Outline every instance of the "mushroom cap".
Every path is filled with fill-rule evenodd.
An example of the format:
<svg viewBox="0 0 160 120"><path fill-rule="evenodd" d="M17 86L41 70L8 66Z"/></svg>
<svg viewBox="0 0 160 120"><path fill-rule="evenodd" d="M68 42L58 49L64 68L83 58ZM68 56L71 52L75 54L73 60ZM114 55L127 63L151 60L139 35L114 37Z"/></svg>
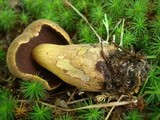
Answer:
<svg viewBox="0 0 160 120"><path fill-rule="evenodd" d="M28 26L23 32L23 33L16 37L10 45L8 49L6 61L9 69L11 73L15 76L24 80L37 80L41 82L43 82L44 86L49 90L56 88L61 84L61 82L58 77L53 74L47 70L46 70L36 63L32 58L32 50L38 45L46 43L54 44L63 45L71 44L72 43L69 36L60 26L53 22L45 19L42 19L35 21Z"/></svg>

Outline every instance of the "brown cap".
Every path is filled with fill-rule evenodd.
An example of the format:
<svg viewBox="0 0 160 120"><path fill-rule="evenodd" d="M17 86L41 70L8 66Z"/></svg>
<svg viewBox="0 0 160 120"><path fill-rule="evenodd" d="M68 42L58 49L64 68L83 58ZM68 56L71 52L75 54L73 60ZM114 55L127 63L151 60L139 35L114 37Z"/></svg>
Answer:
<svg viewBox="0 0 160 120"><path fill-rule="evenodd" d="M40 19L30 24L24 31L24 32L14 39L10 46L9 46L7 54L7 61L8 67L12 74L15 76L24 80L38 80L41 82L43 82L44 86L49 90L56 88L61 84L61 82L57 76L45 69L36 63L32 58L32 50L38 45L45 43L56 44L60 45L64 45L71 44L71 41L69 35L59 26L55 23L51 21L43 19Z"/></svg>

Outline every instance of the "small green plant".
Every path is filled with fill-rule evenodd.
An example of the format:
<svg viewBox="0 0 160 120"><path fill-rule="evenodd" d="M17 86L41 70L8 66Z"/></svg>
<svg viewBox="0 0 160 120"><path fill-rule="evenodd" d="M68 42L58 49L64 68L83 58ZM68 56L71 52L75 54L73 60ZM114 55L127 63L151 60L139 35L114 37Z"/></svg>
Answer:
<svg viewBox="0 0 160 120"><path fill-rule="evenodd" d="M8 99L9 98L11 94L8 90L4 90L3 88L0 88L0 101L3 101L4 99L4 101Z"/></svg>
<svg viewBox="0 0 160 120"><path fill-rule="evenodd" d="M52 112L51 108L43 105L39 105L37 102L36 104L32 106L32 110L33 109L29 114L29 116L30 120L52 120L53 116L52 118Z"/></svg>
<svg viewBox="0 0 160 120"><path fill-rule="evenodd" d="M28 12L28 14L32 17L30 18L38 19L40 17L42 10L43 12L44 6L46 2L45 0L24 0L22 1L23 7L26 9L24 10Z"/></svg>
<svg viewBox="0 0 160 120"><path fill-rule="evenodd" d="M152 104L160 102L160 84L159 80L160 82L159 74L160 68L159 66L155 66L155 68L154 68L150 71L148 76L149 78L148 77L148 81L144 94L144 96L148 104Z"/></svg>
<svg viewBox="0 0 160 120"><path fill-rule="evenodd" d="M0 89L0 119L3 120L14 120L14 110L17 104L17 101L14 99L9 91L2 89Z"/></svg>
<svg viewBox="0 0 160 120"><path fill-rule="evenodd" d="M159 13L160 15L160 0L153 1L156 3L154 3L155 5L155 9L158 15Z"/></svg>
<svg viewBox="0 0 160 120"><path fill-rule="evenodd" d="M10 1L6 0L0 0L0 9L5 9L3 8L9 7L8 2Z"/></svg>
<svg viewBox="0 0 160 120"><path fill-rule="evenodd" d="M92 43L97 42L97 40L90 28L88 27L89 26L83 23L79 23L82 25L79 25L78 30L78 37L80 42L83 43Z"/></svg>
<svg viewBox="0 0 160 120"><path fill-rule="evenodd" d="M15 27L17 18L17 16L15 12L16 11L11 10L13 9L7 7L7 8L1 10L0 13L0 22L1 20L0 25L0 31L4 31L2 32L6 31L7 32L11 30Z"/></svg>
<svg viewBox="0 0 160 120"><path fill-rule="evenodd" d="M23 12L19 15L20 22L21 24L26 25L29 23L29 15L27 13Z"/></svg>
<svg viewBox="0 0 160 120"><path fill-rule="evenodd" d="M0 60L4 60L5 58L5 53L0 47Z"/></svg>
<svg viewBox="0 0 160 120"><path fill-rule="evenodd" d="M160 108L159 107L155 107L154 105L154 107L152 106L150 110L151 110L150 116L150 120L159 120L160 118Z"/></svg>
<svg viewBox="0 0 160 120"><path fill-rule="evenodd" d="M54 0L54 2L50 2L51 5L52 3L53 9L54 11L61 12L62 9L63 11L64 7L64 1L60 0Z"/></svg>
<svg viewBox="0 0 160 120"><path fill-rule="evenodd" d="M73 0L73 3L76 8L82 13L86 14L88 12L88 8L89 9L91 4L92 4L90 0L80 0L82 1L77 0Z"/></svg>
<svg viewBox="0 0 160 120"><path fill-rule="evenodd" d="M88 109L79 110L77 111L78 115L78 119L79 118L83 120L85 119L86 120L103 120L104 118L104 112L106 112L102 109L96 108L90 108ZM87 101L89 102L85 101L84 103L78 104L76 105L79 107L93 105L93 104L92 100Z"/></svg>
<svg viewBox="0 0 160 120"><path fill-rule="evenodd" d="M45 99L46 97L46 90L42 83L37 81L23 81L22 84L22 92L25 98L29 98L31 100L36 100Z"/></svg>
<svg viewBox="0 0 160 120"><path fill-rule="evenodd" d="M124 48L131 48L133 44L134 45L137 41L137 38L136 37L133 33L129 31L125 31L124 36L123 44Z"/></svg>
<svg viewBox="0 0 160 120"><path fill-rule="evenodd" d="M104 7L100 4L96 3L98 4L96 4L93 6L92 7L90 11L89 12L89 17L91 22L93 26L95 26L99 25L104 17L105 12L104 11ZM98 21L100 22L97 22Z"/></svg>
<svg viewBox="0 0 160 120"><path fill-rule="evenodd" d="M136 1L130 0L132 1L129 1L127 6L126 9L126 13L127 17L132 18L137 18L145 16L146 12L147 14L148 8L148 0L134 0Z"/></svg>
<svg viewBox="0 0 160 120"><path fill-rule="evenodd" d="M126 2L125 0L121 1L123 0L109 0L108 4L107 4L106 8L108 12L109 16L110 17L114 19L119 19L123 17L124 13L124 9L122 8L125 8Z"/></svg>
<svg viewBox="0 0 160 120"><path fill-rule="evenodd" d="M57 23L58 24L60 20L59 21L59 17L54 17L57 16L58 13L51 11L47 9L46 9L42 12L41 13L41 17L40 18L51 20Z"/></svg>
<svg viewBox="0 0 160 120"><path fill-rule="evenodd" d="M155 36L157 37L153 38L153 41L149 44L151 44L149 49L150 51L149 50L150 53L148 54L154 55L158 56L156 57L159 58L160 52L160 36Z"/></svg>
<svg viewBox="0 0 160 120"><path fill-rule="evenodd" d="M48 19L53 21L57 23L58 24L60 24L60 17L59 12L60 14L63 8L64 10L63 6L63 2L59 0L54 0L54 2L49 1L44 3L44 5L43 9L40 14L40 17L38 18Z"/></svg>
<svg viewBox="0 0 160 120"><path fill-rule="evenodd" d="M140 112L136 109L133 110L129 112L124 116L124 120L143 120L143 118Z"/></svg>
<svg viewBox="0 0 160 120"><path fill-rule="evenodd" d="M134 34L138 36L141 36L145 34L147 30L147 26L146 19L145 17L137 17L139 18L134 18L132 23L132 27L131 28L133 32L134 30Z"/></svg>
<svg viewBox="0 0 160 120"><path fill-rule="evenodd" d="M62 27L66 29L66 30L71 32L71 30L72 32L75 27L73 24L75 23L77 15L74 13L75 12L70 9L66 9L68 8L64 9L66 8L62 9L63 10L62 13L64 13L60 15L60 23Z"/></svg>
<svg viewBox="0 0 160 120"><path fill-rule="evenodd" d="M152 30L153 34L156 36L158 36L159 35L160 37L160 16L156 16L156 18L151 22Z"/></svg>
<svg viewBox="0 0 160 120"><path fill-rule="evenodd" d="M58 118L55 119L57 120L74 120L72 116L67 113L66 115L63 115Z"/></svg>
<svg viewBox="0 0 160 120"><path fill-rule="evenodd" d="M104 24L100 23L99 26L98 24L96 28L95 28L97 32L102 38L106 38L106 30Z"/></svg>
<svg viewBox="0 0 160 120"><path fill-rule="evenodd" d="M149 79L148 84L146 87L146 89L144 93L146 101L150 104L158 103L160 100L160 86L159 88L160 84L159 80L160 82L160 80L158 76L160 68L159 66L158 68L157 68L150 73L151 74L153 75L150 75Z"/></svg>

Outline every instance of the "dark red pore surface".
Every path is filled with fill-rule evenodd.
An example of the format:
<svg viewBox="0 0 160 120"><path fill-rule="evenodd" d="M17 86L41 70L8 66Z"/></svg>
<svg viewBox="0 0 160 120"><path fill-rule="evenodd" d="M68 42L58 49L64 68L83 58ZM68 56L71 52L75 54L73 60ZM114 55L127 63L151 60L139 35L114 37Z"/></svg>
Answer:
<svg viewBox="0 0 160 120"><path fill-rule="evenodd" d="M61 45L65 45L69 44L63 36L59 33L53 29L49 26L47 25L43 25L38 36L37 37L33 37L28 43L21 44L16 54L16 62L18 67L21 72L34 75L37 75L46 80L47 80L51 88L58 84L59 84L60 80L57 76L45 69L36 63L32 58L32 51L37 45L45 43L48 43ZM55 52L57 52L56 50Z"/></svg>

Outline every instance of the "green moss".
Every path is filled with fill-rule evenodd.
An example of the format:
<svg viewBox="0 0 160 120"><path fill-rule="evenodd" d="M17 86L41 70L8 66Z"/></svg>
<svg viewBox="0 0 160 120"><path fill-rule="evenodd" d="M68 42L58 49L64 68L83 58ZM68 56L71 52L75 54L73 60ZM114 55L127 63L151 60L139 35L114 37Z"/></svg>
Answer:
<svg viewBox="0 0 160 120"><path fill-rule="evenodd" d="M95 26L101 24L101 22L104 17L105 11L104 13L104 8L100 3L96 3L96 4L92 6L89 12L89 18L93 26ZM97 22L98 21L100 22Z"/></svg>
<svg viewBox="0 0 160 120"><path fill-rule="evenodd" d="M136 17L137 18L143 16L145 16L148 11L148 0L137 0L133 1L135 0L130 0L128 3L127 7L126 8L126 13L127 17L131 18L135 18Z"/></svg>
<svg viewBox="0 0 160 120"><path fill-rule="evenodd" d="M159 120L160 118L160 108L156 106L151 106L150 111L151 111L149 119L152 120Z"/></svg>
<svg viewBox="0 0 160 120"><path fill-rule="evenodd" d="M138 18L135 17L132 22L131 25L131 29L134 33L135 35L140 36L144 35L147 31L147 25L146 18L144 17L136 17Z"/></svg>
<svg viewBox="0 0 160 120"><path fill-rule="evenodd" d="M78 38L79 42L84 43L94 43L98 41L93 33L89 27L89 26L82 22L80 24L82 25L78 25L78 36L79 40Z"/></svg>
<svg viewBox="0 0 160 120"><path fill-rule="evenodd" d="M0 48L0 60L4 61L5 60L5 56L6 56L5 52Z"/></svg>
<svg viewBox="0 0 160 120"><path fill-rule="evenodd" d="M45 99L46 95L46 90L42 83L38 81L23 81L22 84L22 92L25 98L27 98L31 100L36 100Z"/></svg>
<svg viewBox="0 0 160 120"><path fill-rule="evenodd" d="M135 109L129 112L124 116L124 120L143 120L143 118L141 114L138 110Z"/></svg>
<svg viewBox="0 0 160 120"><path fill-rule="evenodd" d="M109 17L111 17L115 19L119 19L123 17L124 17L125 11L125 9L124 9L126 5L126 3L129 3L125 0L109 0L107 4L106 2L106 8L109 15Z"/></svg>
<svg viewBox="0 0 160 120"><path fill-rule="evenodd" d="M114 29L112 35L117 35L115 36L117 45L120 41L121 29L121 25L119 25L115 31L114 28L119 20L123 18L125 19L124 28L124 32L123 47L129 49L134 49L134 45L136 50L135 50L150 56L154 56L149 61L153 69L148 73L148 79L144 88L140 97L143 97L148 104L147 108L142 112L148 112L152 118L159 119L158 113L159 111L157 103L160 102L160 86L159 82L160 50L160 0L148 1L150 0L110 0L106 1L92 0L94 1L86 0L70 0L73 4L89 21L93 27L102 38L106 40L107 36L107 32L105 27L102 21L104 18L104 14L107 14L109 26L109 30L110 34ZM17 31L20 30L16 27L26 26L34 20L43 18L51 20L57 23L65 29L74 41L76 43L98 43L98 40L93 32L80 16L70 7L62 0L22 0L20 6L21 10L17 13L17 9L11 9L8 0L0 0L0 28L1 36L13 30ZM31 82L22 82L22 93L24 98L28 100L44 100L46 97L46 91L43 86L39 83ZM0 110L3 114L5 119L13 119L13 112L8 109L9 105L13 111L14 107L14 102L12 102L13 98L11 100L7 92L0 95L1 103L3 102L5 106L1 106ZM101 109L89 109L91 110L78 111L80 118L85 119L99 119L99 115L103 116L105 112L101 112L100 113ZM126 113L125 119L141 119L142 117L137 109ZM46 115L48 110L45 111L46 107L36 104L33 109L34 114L30 114L31 117L36 118L36 116L40 111ZM0 63L1 61L5 62L5 55L4 51L0 49ZM61 117L61 119L70 119L68 115L64 117ZM3 99L9 100L8 107ZM112 36L111 36L109 40L112 41ZM83 104L84 106L88 105L89 101L87 104ZM147 109L152 106L152 109ZM50 116L50 111L48 115ZM9 118L6 117L7 114ZM7 36L3 36L4 38Z"/></svg>
<svg viewBox="0 0 160 120"><path fill-rule="evenodd" d="M129 31L125 31L124 35L124 39L123 42L124 40L123 44L124 48L131 48L132 46L132 45L136 44L137 40L136 35L133 35L135 34Z"/></svg>
<svg viewBox="0 0 160 120"><path fill-rule="evenodd" d="M29 114L29 119L32 120L53 120L51 108L43 105L39 105L37 102L36 104L32 106L32 110L33 109Z"/></svg>
<svg viewBox="0 0 160 120"><path fill-rule="evenodd" d="M82 120L86 119L87 120L100 120L104 119L104 109L94 108L90 108L88 109L78 110L77 112L78 114L78 118L82 119ZM79 107L86 106L93 105L93 104L92 100L88 100L90 101L85 101L79 104L76 105Z"/></svg>
<svg viewBox="0 0 160 120"><path fill-rule="evenodd" d="M14 120L14 110L17 104L17 101L14 99L9 91L2 89L0 89L0 119L3 120Z"/></svg>
<svg viewBox="0 0 160 120"><path fill-rule="evenodd" d="M152 22L151 20L151 25L152 29L151 29L154 36L160 36L160 16L156 16L156 17Z"/></svg>
<svg viewBox="0 0 160 120"><path fill-rule="evenodd" d="M74 118L70 115L68 113L65 115L63 115L58 118L54 119L57 120L74 120Z"/></svg>
<svg viewBox="0 0 160 120"><path fill-rule="evenodd" d="M20 23L24 25L28 25L29 23L29 15L27 13L23 12L19 15Z"/></svg>
<svg viewBox="0 0 160 120"><path fill-rule="evenodd" d="M144 97L146 100L148 104L150 104L159 103L160 101L160 84L159 80L160 82L159 74L160 68L159 66L155 66L155 68L154 66L150 72L149 71L148 78L148 82L145 89L144 93Z"/></svg>
<svg viewBox="0 0 160 120"><path fill-rule="evenodd" d="M14 10L13 12L13 10L9 8L4 8L6 9L2 9L0 12L0 22L1 20L0 25L0 31L4 31L7 32L14 28L16 24L17 16L15 12Z"/></svg>

